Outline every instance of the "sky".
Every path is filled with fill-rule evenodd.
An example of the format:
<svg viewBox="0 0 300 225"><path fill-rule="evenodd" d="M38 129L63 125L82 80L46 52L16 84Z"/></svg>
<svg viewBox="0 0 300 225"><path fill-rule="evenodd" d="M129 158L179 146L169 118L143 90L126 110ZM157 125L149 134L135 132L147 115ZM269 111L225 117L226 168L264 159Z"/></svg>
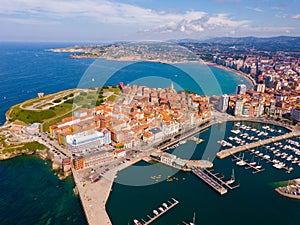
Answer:
<svg viewBox="0 0 300 225"><path fill-rule="evenodd" d="M70 41L85 42L135 41L181 39L188 38L201 40L213 37L232 37L255 36L259 37L282 36L300 36L300 0L294 0L0 0L0 41L44 41L55 42L59 41L66 42Z"/></svg>

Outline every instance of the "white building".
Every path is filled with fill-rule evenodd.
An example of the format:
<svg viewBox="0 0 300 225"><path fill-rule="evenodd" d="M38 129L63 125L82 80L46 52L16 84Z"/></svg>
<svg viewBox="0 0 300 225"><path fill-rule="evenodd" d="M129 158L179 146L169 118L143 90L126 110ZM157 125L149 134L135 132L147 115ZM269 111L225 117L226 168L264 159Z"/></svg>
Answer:
<svg viewBox="0 0 300 225"><path fill-rule="evenodd" d="M243 100L241 99L237 99L236 102L234 114L236 116L241 116L243 111Z"/></svg>
<svg viewBox="0 0 300 225"><path fill-rule="evenodd" d="M245 84L241 84L237 86L236 89L236 94L245 94L247 89Z"/></svg>
<svg viewBox="0 0 300 225"><path fill-rule="evenodd" d="M256 91L259 92L264 93L265 91L265 84L257 84L256 87Z"/></svg>
<svg viewBox="0 0 300 225"><path fill-rule="evenodd" d="M110 133L109 136L108 136L101 132L95 131L91 133L83 132L70 135L67 135L66 138L67 145L67 149L72 152L80 152L84 153L87 149L98 148L102 147L108 141L108 137L110 140Z"/></svg>
<svg viewBox="0 0 300 225"><path fill-rule="evenodd" d="M229 100L229 95L225 94L221 96L219 100L218 109L222 112L226 112L228 108Z"/></svg>

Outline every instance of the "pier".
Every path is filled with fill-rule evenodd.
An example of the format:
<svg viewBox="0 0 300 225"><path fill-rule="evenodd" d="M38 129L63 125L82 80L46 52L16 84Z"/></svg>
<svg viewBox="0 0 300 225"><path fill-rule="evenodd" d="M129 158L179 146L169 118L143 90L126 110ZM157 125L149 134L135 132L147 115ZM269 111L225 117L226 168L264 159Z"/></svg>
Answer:
<svg viewBox="0 0 300 225"><path fill-rule="evenodd" d="M254 148L265 145L275 142L290 138L299 136L300 134L299 132L291 132L286 134L259 141L247 144L246 144L242 146L235 147L224 150L221 151L217 153L217 157L221 159L225 158L231 155Z"/></svg>
<svg viewBox="0 0 300 225"><path fill-rule="evenodd" d="M232 155L232 156L235 160L240 161L244 161L246 166L247 166L246 169L252 168L254 171L252 173L254 174L262 171L265 169L260 169L253 165L252 165L246 161L238 157L233 154Z"/></svg>
<svg viewBox="0 0 300 225"><path fill-rule="evenodd" d="M271 159L267 158L263 157L265 156L260 156L259 153L257 153L253 151L249 154L255 154L256 156L257 157L258 157L263 160L266 160L268 164L269 163L273 163L273 161ZM286 172L290 173L291 171L289 167L287 166L283 166L285 167L280 168L286 170ZM266 149L271 152L272 152L272 151L266 148L264 149Z"/></svg>
<svg viewBox="0 0 300 225"><path fill-rule="evenodd" d="M141 224L143 225L147 225L151 223L158 218L164 214L178 204L179 204L179 201L173 198L172 197L173 202L168 201L169 205L168 205L165 203L163 203L161 207L158 208L156 212L158 212L153 216L152 217L148 215L146 216L150 219L147 221L146 221L143 219L140 220L142 221Z"/></svg>
<svg viewBox="0 0 300 225"><path fill-rule="evenodd" d="M212 173L210 170L205 170L205 172L206 172L216 180L220 183L220 184L225 186L231 190L235 188L239 187L239 185L234 186L230 186L227 182L222 180L222 178L218 177L217 174Z"/></svg>
<svg viewBox="0 0 300 225"><path fill-rule="evenodd" d="M193 169L192 171L195 175L201 179L207 184L220 194L222 195L227 193L227 189L225 188L211 177L201 170L196 168L197 169Z"/></svg>

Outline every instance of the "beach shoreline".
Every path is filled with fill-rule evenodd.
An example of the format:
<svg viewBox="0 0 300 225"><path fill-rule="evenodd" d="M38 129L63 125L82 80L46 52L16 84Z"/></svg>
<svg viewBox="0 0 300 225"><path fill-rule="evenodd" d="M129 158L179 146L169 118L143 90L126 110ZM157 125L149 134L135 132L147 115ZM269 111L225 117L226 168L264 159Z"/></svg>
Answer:
<svg viewBox="0 0 300 225"><path fill-rule="evenodd" d="M247 74L242 72L243 71L239 71L225 66L214 63L213 62L201 61L201 63L206 65L214 67L227 71L234 73L247 79L251 84L251 85L250 89L254 87L256 85L256 81L252 78L249 77L251 76Z"/></svg>

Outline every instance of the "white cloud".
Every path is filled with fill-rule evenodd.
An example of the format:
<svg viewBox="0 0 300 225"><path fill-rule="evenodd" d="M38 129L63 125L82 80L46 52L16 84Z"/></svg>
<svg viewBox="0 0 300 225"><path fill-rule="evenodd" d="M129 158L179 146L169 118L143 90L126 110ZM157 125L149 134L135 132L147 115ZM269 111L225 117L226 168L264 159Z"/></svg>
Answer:
<svg viewBox="0 0 300 225"><path fill-rule="evenodd" d="M262 12L264 11L260 8L256 7L252 8L253 7L247 7L247 9L252 10L256 12Z"/></svg>
<svg viewBox="0 0 300 225"><path fill-rule="evenodd" d="M3 23L11 23L27 25L53 25L60 24L60 22L56 21L43 21L35 19L27 18L21 18L23 19L17 18L0 18L0 22Z"/></svg>
<svg viewBox="0 0 300 225"><path fill-rule="evenodd" d="M98 22L119 23L146 23L151 24L161 22L175 21L180 19L182 15L178 14L162 12L163 11L156 11L140 7L133 5L115 2L111 2L107 0L50 0L1 0L0 9L0 15L6 15L31 16L38 17L44 20L71 18L79 18L84 17Z"/></svg>
<svg viewBox="0 0 300 225"><path fill-rule="evenodd" d="M188 12L182 16L182 19L176 22L174 21L170 23L162 24L152 29L143 30L148 33L150 32L167 33L184 33L188 34L197 33L201 33L214 31L230 33L234 34L237 29L247 26L252 22L244 19L240 21L232 19L229 15L225 14L218 14L210 17L207 13L201 12Z"/></svg>
<svg viewBox="0 0 300 225"><path fill-rule="evenodd" d="M294 15L290 18L295 19L300 19L300 14L295 14L297 15Z"/></svg>
<svg viewBox="0 0 300 225"><path fill-rule="evenodd" d="M220 36L249 34L253 35L257 34L276 33L294 31L292 27L254 27L253 21L247 20L241 20L234 18L228 14L216 14L212 15L206 12L200 11L170 12L159 10L153 10L135 5L116 2L119 0L1 0L0 9L0 22L40 25L41 24L61 24L62 28L65 24L79 27L83 24L87 24L93 27L105 28L114 26L121 29L114 29L114 32L119 35L129 35L134 33L140 37L173 37L176 33L176 37L183 36L193 36L197 37L201 34L203 36ZM261 8L251 8L251 10L262 12ZM235 0L214 0L224 2L226 1L239 2ZM300 14L292 16L295 19L300 19ZM106 29L99 29L101 32ZM81 24L77 21L83 21Z"/></svg>

